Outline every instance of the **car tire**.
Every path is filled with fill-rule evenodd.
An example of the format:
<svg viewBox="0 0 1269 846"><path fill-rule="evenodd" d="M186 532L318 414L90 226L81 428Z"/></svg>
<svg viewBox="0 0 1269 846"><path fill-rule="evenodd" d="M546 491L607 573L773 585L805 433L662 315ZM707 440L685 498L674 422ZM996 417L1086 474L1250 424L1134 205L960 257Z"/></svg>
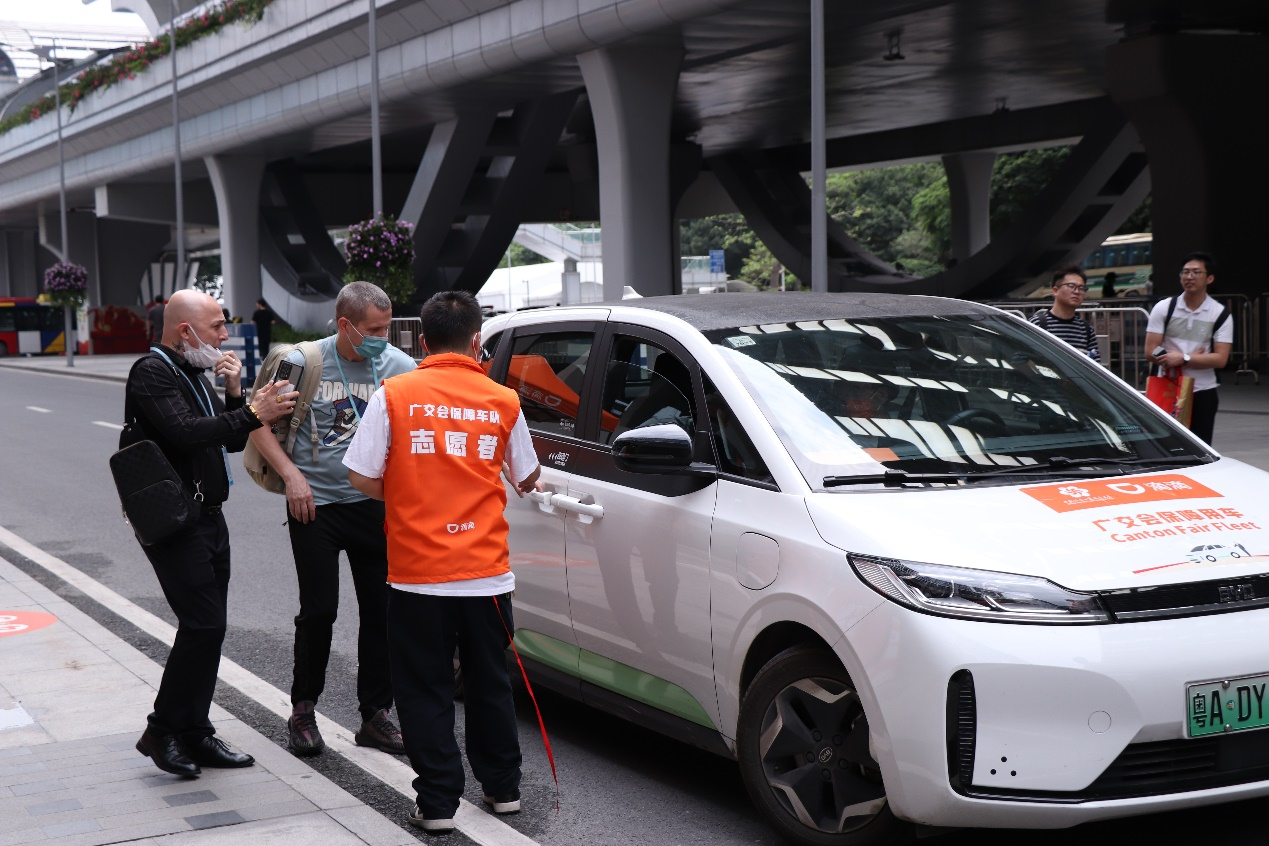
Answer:
<svg viewBox="0 0 1269 846"><path fill-rule="evenodd" d="M826 649L799 645L777 654L760 670L742 696L737 732L737 754L743 780L756 806L779 831L797 843L838 846L870 846L903 842L913 836L913 826L895 818L888 804L879 767L871 755L866 716L850 678L836 657Z"/></svg>
<svg viewBox="0 0 1269 846"><path fill-rule="evenodd" d="M4 342L0 340L0 359L8 356L9 352L8 345Z"/></svg>

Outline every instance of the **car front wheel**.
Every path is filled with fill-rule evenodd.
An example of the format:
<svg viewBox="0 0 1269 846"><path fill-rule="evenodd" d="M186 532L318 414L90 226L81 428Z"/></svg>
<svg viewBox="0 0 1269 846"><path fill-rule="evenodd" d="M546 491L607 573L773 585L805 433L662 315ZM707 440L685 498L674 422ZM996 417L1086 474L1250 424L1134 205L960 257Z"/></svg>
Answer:
<svg viewBox="0 0 1269 846"><path fill-rule="evenodd" d="M755 804L780 831L800 843L854 846L900 842L911 837L912 827L894 817L888 805L879 766L871 755L867 718L850 678L832 653L820 648L797 646L776 655L757 674L742 698L737 735L737 752L743 780Z"/></svg>

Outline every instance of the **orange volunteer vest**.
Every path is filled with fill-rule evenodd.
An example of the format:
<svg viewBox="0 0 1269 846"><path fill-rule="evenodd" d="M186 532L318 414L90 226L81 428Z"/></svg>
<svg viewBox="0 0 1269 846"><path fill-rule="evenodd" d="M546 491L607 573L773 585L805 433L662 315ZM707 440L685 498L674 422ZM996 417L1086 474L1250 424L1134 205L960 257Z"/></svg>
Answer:
<svg viewBox="0 0 1269 846"><path fill-rule="evenodd" d="M443 583L495 576L509 572L505 491L500 475L509 436L521 409L517 393L492 381L474 359L457 353L430 355L416 370L385 380L383 387L391 434L384 475L389 582L405 584Z"/></svg>

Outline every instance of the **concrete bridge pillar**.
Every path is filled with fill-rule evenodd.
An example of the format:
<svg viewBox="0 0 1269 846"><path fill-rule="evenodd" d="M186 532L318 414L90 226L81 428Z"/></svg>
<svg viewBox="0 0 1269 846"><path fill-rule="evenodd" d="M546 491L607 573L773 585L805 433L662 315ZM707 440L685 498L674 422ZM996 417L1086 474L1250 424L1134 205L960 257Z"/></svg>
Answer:
<svg viewBox="0 0 1269 846"><path fill-rule="evenodd" d="M605 47L578 56L594 119L598 153L605 301L620 300L625 286L631 286L644 296L678 293L673 233L675 226L670 179L671 172L670 137L672 109L683 56L682 46L630 46Z"/></svg>
<svg viewBox="0 0 1269 846"><path fill-rule="evenodd" d="M205 159L216 200L220 232L224 303L231 315L248 318L254 310L254 303L262 294L259 234L261 186L266 162L262 156L209 156Z"/></svg>
<svg viewBox="0 0 1269 846"><path fill-rule="evenodd" d="M0 296L17 297L37 297L42 283L37 277L35 248L35 230L0 230Z"/></svg>
<svg viewBox="0 0 1269 846"><path fill-rule="evenodd" d="M970 152L942 156L942 160L948 181L951 207L951 254L958 262L962 262L986 246L991 241L990 222L990 199L995 152Z"/></svg>
<svg viewBox="0 0 1269 846"><path fill-rule="evenodd" d="M1269 75L1269 36L1238 34L1164 34L1135 38L1107 48L1107 76L1110 95L1131 121L1145 147L1151 176L1156 294L1169 295L1180 291L1178 274L1184 254L1198 250L1213 253L1217 264L1213 293L1243 293L1253 296L1263 290L1267 263L1263 243L1263 199L1269 192L1269 172L1263 167L1263 134L1249 130L1248 118L1255 109L1248 88Z"/></svg>
<svg viewBox="0 0 1269 846"><path fill-rule="evenodd" d="M564 269L561 275L561 291L563 304L569 305L581 303L581 280L577 260L572 258L564 258Z"/></svg>

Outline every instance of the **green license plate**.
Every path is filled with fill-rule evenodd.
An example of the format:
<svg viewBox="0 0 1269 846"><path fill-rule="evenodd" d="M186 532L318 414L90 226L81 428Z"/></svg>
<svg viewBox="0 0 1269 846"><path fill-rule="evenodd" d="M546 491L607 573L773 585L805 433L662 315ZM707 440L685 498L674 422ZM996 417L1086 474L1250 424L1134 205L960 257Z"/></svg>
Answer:
<svg viewBox="0 0 1269 846"><path fill-rule="evenodd" d="M1269 674L1242 678L1213 681L1187 685L1188 737L1197 737L1214 734L1263 728L1269 726Z"/></svg>

